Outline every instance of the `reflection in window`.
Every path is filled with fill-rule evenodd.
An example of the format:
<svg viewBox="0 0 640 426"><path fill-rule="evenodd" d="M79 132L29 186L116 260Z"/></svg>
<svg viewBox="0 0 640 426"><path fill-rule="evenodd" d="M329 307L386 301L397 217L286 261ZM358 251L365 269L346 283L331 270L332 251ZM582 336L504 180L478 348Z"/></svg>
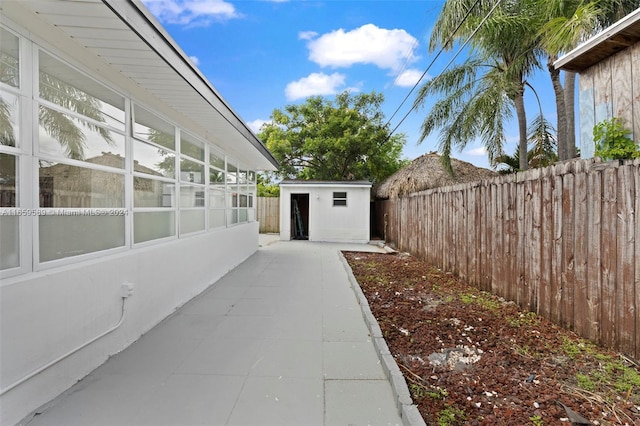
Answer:
<svg viewBox="0 0 640 426"><path fill-rule="evenodd" d="M0 145L11 146L13 147L17 145L17 141L19 141L19 112L20 110L18 97L6 92L0 92Z"/></svg>
<svg viewBox="0 0 640 426"><path fill-rule="evenodd" d="M169 211L167 212L138 212L134 213L134 243L139 243L155 239L169 237L175 235L175 211Z"/></svg>
<svg viewBox="0 0 640 426"><path fill-rule="evenodd" d="M0 153L0 207L17 207L16 192L16 185L17 169L16 165L17 157L9 154Z"/></svg>
<svg viewBox="0 0 640 426"><path fill-rule="evenodd" d="M197 160L204 161L205 159L205 154L204 143L191 138L183 133L181 136L181 146L180 150L181 154L188 156Z"/></svg>
<svg viewBox="0 0 640 426"><path fill-rule="evenodd" d="M186 185L182 185L180 191L180 208L204 207L205 205L204 188L202 187Z"/></svg>
<svg viewBox="0 0 640 426"><path fill-rule="evenodd" d="M40 161L39 176L40 207L85 208L122 208L124 204L124 175L58 163L48 163Z"/></svg>
<svg viewBox="0 0 640 426"><path fill-rule="evenodd" d="M225 166L224 155L214 152L210 152L209 159L210 162L210 166L215 167L222 170L225 170Z"/></svg>
<svg viewBox="0 0 640 426"><path fill-rule="evenodd" d="M171 150L175 150L175 128L171 125L154 114L135 104L134 109L134 136L140 139L146 140Z"/></svg>
<svg viewBox="0 0 640 426"><path fill-rule="evenodd" d="M147 174L169 178L175 178L175 155L169 151L141 141L134 141L134 171Z"/></svg>
<svg viewBox="0 0 640 426"><path fill-rule="evenodd" d="M101 164L105 161L112 167L124 168L125 139L123 135L110 131L103 127L94 125L85 120L46 107L40 106L39 123L40 127L39 148L40 152L51 155ZM113 161L117 155L119 161Z"/></svg>
<svg viewBox="0 0 640 426"><path fill-rule="evenodd" d="M93 120L121 131L125 130L124 98L113 91L98 83L94 80L45 53L40 50L39 59L40 75L39 94L41 98ZM66 129L62 123L49 122L41 117L44 111L40 110L41 121L47 122L47 126L52 126L51 132L55 133L55 128Z"/></svg>
<svg viewBox="0 0 640 426"><path fill-rule="evenodd" d="M134 207L175 207L175 184L154 179L150 179L139 177L134 177Z"/></svg>
<svg viewBox="0 0 640 426"><path fill-rule="evenodd" d="M196 162L185 159L181 159L180 164L180 171L181 181L193 183L205 184L204 165Z"/></svg>
<svg viewBox="0 0 640 426"><path fill-rule="evenodd" d="M225 192L212 189L210 189L209 194L209 207L212 208L225 208Z"/></svg>
<svg viewBox="0 0 640 426"><path fill-rule="evenodd" d="M212 184L216 184L222 187L224 187L225 179L225 172L219 171L215 169L210 168L209 177L209 182Z"/></svg>
<svg viewBox="0 0 640 426"><path fill-rule="evenodd" d="M17 36L2 28L0 28L0 82L1 82L14 87L19 87L19 40Z"/></svg>
<svg viewBox="0 0 640 426"><path fill-rule="evenodd" d="M39 216L40 261L43 262L125 246L125 216L101 216L75 215L49 216Z"/></svg>

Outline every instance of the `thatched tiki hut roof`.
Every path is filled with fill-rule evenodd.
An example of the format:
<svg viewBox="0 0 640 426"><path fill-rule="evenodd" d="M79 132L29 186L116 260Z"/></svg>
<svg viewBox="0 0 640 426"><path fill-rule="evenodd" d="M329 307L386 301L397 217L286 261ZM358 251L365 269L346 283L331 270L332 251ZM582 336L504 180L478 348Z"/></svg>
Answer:
<svg viewBox="0 0 640 426"><path fill-rule="evenodd" d="M481 180L497 176L497 173L488 169L480 168L463 161L451 158L451 163L454 173L454 177L449 174L442 165L440 156L435 153L430 153L421 156L412 161L409 165L393 174L374 189L374 198L383 199L400 197L408 194L433 188Z"/></svg>

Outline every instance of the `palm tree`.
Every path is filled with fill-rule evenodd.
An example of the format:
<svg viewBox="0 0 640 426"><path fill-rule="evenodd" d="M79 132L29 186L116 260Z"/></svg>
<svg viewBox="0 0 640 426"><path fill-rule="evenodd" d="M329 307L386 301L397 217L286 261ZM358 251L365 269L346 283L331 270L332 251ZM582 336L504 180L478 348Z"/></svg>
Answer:
<svg viewBox="0 0 640 426"><path fill-rule="evenodd" d="M583 0L537 0L538 5L535 9L538 13L537 23L538 33L541 37L540 46L544 49L548 59L548 67L556 99L557 120L558 128L558 155L560 160L570 159L577 156L575 137L575 84L576 74L572 72L565 72L563 88L560 79L560 70L556 70L553 63L562 52L566 52L575 47L580 42L601 31L623 17L640 7L640 0L601 0L588 2Z"/></svg>
<svg viewBox="0 0 640 426"><path fill-rule="evenodd" d="M460 0L446 2L436 22L431 36L429 48L432 52L438 48L451 48L453 41L473 36L471 56L475 60L470 60L452 70L454 74L474 64L477 78L462 85L448 87L439 83L442 75L426 83L419 92L414 106L422 106L429 95L437 93L460 99L468 98L474 101L474 108L466 108L458 103L456 108L442 109L446 101L435 105L440 111L432 111L423 122L421 142L438 126L443 130L440 142L443 161L448 163L452 144L460 147L476 137L481 137L489 154L489 159L493 163L496 157L503 154L502 145L504 141L503 122L511 116L509 109L515 109L518 123L519 134L520 166L523 170L529 166L526 160L527 146L527 125L524 96L527 79L539 66L538 36L530 30L530 22L535 15L531 11L529 1L506 1L494 10L495 2L483 0ZM467 90L468 94L462 94L460 90ZM475 116L464 116L471 113ZM489 118L496 120L492 123Z"/></svg>
<svg viewBox="0 0 640 426"><path fill-rule="evenodd" d="M551 165L557 161L555 129L551 125L542 115L538 115L531 123L528 130L528 138L529 150L526 157L529 168L536 168L545 167ZM522 170L520 167L520 154L519 149L512 155L508 155L504 154L496 158L496 164L506 166L498 170L500 174L506 174L515 173Z"/></svg>

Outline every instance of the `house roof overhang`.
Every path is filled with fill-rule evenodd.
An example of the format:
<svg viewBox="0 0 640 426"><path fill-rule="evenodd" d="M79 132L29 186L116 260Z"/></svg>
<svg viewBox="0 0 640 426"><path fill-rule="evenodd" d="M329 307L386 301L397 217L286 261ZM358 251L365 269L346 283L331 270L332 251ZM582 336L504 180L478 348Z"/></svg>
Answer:
<svg viewBox="0 0 640 426"><path fill-rule="evenodd" d="M258 170L277 170L278 162L246 124L145 7L140 0L62 0L54 1L32 0L3 0L0 7L3 14L37 33L41 29L33 27L43 22L56 29L58 37L65 37L76 46L95 58L96 68L107 66L131 81L138 90L142 90L184 118L184 122L193 124L189 130L213 142L247 167Z"/></svg>
<svg viewBox="0 0 640 426"><path fill-rule="evenodd" d="M581 72L614 54L631 46L640 40L640 8L633 12L622 19L580 45L557 60L554 64L556 69L562 69L568 71Z"/></svg>

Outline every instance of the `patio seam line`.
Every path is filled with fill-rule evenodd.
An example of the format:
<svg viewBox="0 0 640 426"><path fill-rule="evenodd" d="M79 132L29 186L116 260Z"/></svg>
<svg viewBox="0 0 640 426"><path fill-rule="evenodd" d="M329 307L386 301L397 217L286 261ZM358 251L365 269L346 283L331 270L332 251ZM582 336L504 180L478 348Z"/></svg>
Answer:
<svg viewBox="0 0 640 426"><path fill-rule="evenodd" d="M398 411L405 426L426 426L426 423L411 398L408 386L404 377L390 351L382 335L381 329L377 321L373 315L368 302L354 275L352 270L341 250L338 250L338 254L343 265L347 273L349 281L361 308L362 314L369 330L376 351L388 380L389 380L395 398Z"/></svg>

